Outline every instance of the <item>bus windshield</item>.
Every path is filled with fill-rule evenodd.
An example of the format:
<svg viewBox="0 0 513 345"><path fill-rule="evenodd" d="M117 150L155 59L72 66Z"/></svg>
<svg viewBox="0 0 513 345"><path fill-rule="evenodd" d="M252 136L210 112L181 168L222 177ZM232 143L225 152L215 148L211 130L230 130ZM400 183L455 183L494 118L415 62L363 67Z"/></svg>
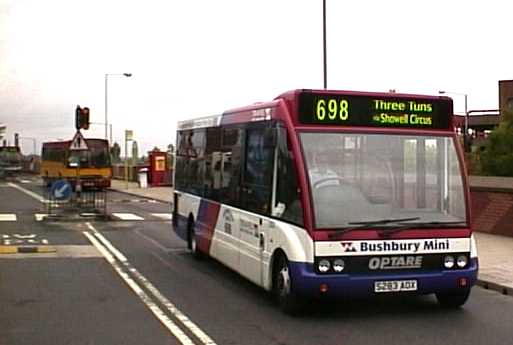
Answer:
<svg viewBox="0 0 513 345"><path fill-rule="evenodd" d="M396 219L413 218L411 224L440 222L449 224L466 223L466 206L462 171L455 148L454 139L448 136L423 136L304 132L300 136L312 197L315 227L320 229L339 228L348 228L359 222L370 224L385 219Z"/></svg>
<svg viewBox="0 0 513 345"><path fill-rule="evenodd" d="M110 156L107 147L93 147L88 150L74 151L70 151L68 158L68 165L71 167L75 167L80 166L80 168L97 168L110 167Z"/></svg>

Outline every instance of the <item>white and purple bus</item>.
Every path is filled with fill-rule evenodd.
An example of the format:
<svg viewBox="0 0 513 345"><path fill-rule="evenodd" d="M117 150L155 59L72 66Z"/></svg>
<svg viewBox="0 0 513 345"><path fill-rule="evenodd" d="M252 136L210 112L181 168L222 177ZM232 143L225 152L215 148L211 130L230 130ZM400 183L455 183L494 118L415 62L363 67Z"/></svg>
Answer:
<svg viewBox="0 0 513 345"><path fill-rule="evenodd" d="M175 230L194 254L210 256L277 296L280 306L287 312L296 311L306 297L361 297L392 293L403 294L435 294L441 306L458 307L465 303L477 278L478 259L470 222L469 191L461 147L453 126L453 102L449 97L399 94L316 90L295 90L282 94L272 101L227 111L222 114L178 123L173 220Z"/></svg>

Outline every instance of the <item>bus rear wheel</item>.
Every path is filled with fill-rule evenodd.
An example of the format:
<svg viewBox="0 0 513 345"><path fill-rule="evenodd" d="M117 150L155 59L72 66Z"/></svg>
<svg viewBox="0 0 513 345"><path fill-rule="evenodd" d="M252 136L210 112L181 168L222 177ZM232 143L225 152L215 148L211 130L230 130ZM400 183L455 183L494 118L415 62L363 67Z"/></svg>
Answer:
<svg viewBox="0 0 513 345"><path fill-rule="evenodd" d="M273 292L279 306L283 312L293 315L298 313L301 309L301 305L299 300L292 290L292 282L287 258L283 255L279 255L276 260L277 260L273 270Z"/></svg>
<svg viewBox="0 0 513 345"><path fill-rule="evenodd" d="M440 305L445 308L458 308L462 306L468 300L470 293L470 289L461 292L447 293L436 293L437 300Z"/></svg>

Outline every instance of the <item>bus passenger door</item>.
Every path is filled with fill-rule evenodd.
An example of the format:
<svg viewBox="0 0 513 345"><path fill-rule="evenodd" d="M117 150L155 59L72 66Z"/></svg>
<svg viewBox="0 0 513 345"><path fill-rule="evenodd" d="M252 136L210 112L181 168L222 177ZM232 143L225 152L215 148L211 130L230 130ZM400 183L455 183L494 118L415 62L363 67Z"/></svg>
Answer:
<svg viewBox="0 0 513 345"><path fill-rule="evenodd" d="M262 262L261 264L262 252L261 239L264 235L261 231L263 220L261 217L251 214L245 212L241 212L239 221L240 239L240 265L239 270L241 274L255 283L261 286L261 272Z"/></svg>
<svg viewBox="0 0 513 345"><path fill-rule="evenodd" d="M244 153L244 163L241 187L241 206L246 211L241 211L240 216L240 273L259 285L263 284L262 274L263 260L263 252L267 228L270 222L265 219L270 215L271 204L272 176L274 161L274 146L269 136L271 132L269 127L260 125L253 125L246 130Z"/></svg>

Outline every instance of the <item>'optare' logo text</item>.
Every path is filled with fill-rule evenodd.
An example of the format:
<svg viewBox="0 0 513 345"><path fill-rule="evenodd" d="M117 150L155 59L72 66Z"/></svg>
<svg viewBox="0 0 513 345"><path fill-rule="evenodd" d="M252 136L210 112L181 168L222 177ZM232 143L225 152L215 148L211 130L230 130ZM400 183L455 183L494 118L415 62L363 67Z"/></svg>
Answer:
<svg viewBox="0 0 513 345"><path fill-rule="evenodd" d="M423 256L385 256L383 257L374 257L370 258L368 266L370 270L376 270L399 269L414 269L422 267Z"/></svg>

